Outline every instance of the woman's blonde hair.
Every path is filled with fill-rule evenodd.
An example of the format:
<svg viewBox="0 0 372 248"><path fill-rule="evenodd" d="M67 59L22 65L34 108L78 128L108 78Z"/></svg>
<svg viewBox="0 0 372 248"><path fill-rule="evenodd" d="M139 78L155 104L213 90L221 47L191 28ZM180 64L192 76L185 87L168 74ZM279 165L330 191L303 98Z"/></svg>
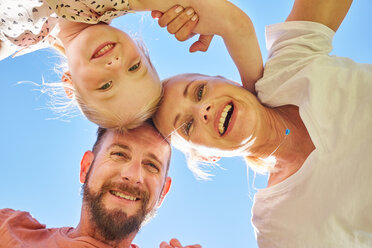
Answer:
<svg viewBox="0 0 372 248"><path fill-rule="evenodd" d="M207 158L224 157L233 157L240 156L244 157L245 162L247 166L257 173L261 174L265 174L276 171L275 167L275 158L271 156L265 159L253 156L249 151L249 149L252 145L254 143L254 139L251 140L244 145L234 150L223 150L216 148L212 148L195 144L191 142L186 140L180 135L176 132L174 132L167 138L171 140L172 146L183 152L187 160L187 165L188 167L198 179L207 180L212 176L209 169L212 166L219 165L212 159L211 161Z"/></svg>

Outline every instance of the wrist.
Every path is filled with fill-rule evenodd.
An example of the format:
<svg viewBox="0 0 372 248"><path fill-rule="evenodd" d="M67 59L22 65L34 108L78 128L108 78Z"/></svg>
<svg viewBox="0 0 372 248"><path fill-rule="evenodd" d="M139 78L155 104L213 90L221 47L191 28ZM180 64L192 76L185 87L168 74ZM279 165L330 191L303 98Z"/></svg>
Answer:
<svg viewBox="0 0 372 248"><path fill-rule="evenodd" d="M243 35L248 35L252 33L255 33L252 21L251 20L248 15L247 15L240 9L234 5L229 2L231 5L229 10L224 13L227 13L224 18L225 20L222 25L218 27L218 33L216 33L222 37L222 38L235 37Z"/></svg>

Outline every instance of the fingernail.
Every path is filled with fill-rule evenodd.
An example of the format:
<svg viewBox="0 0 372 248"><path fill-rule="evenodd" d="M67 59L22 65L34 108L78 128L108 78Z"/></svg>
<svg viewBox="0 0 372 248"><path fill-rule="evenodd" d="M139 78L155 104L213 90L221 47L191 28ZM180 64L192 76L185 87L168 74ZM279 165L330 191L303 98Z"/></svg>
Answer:
<svg viewBox="0 0 372 248"><path fill-rule="evenodd" d="M160 13L155 13L153 17L155 19L159 19L160 15Z"/></svg>
<svg viewBox="0 0 372 248"><path fill-rule="evenodd" d="M178 6L175 10L176 13L180 13L183 9L183 7L182 6Z"/></svg>
<svg viewBox="0 0 372 248"><path fill-rule="evenodd" d="M191 18L192 21L196 21L198 17L196 14Z"/></svg>
<svg viewBox="0 0 372 248"><path fill-rule="evenodd" d="M186 14L190 16L193 12L194 14L194 10L192 9L188 9L190 10L187 10Z"/></svg>

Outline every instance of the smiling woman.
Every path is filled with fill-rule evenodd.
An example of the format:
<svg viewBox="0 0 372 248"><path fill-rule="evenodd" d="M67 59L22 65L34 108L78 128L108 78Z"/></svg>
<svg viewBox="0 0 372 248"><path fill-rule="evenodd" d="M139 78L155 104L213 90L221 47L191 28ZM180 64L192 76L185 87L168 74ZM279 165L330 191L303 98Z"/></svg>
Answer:
<svg viewBox="0 0 372 248"><path fill-rule="evenodd" d="M160 131L177 147L202 161L212 156L244 156L249 166L265 170L268 174L267 188L259 190L255 196L252 219L259 247L339 247L341 242L343 247L369 247L372 242L372 214L365 214L363 209L372 207L372 200L363 196L370 195L371 181L367 175L372 175L371 162L372 119L370 114L372 110L372 65L357 63L349 59L330 55L333 37L349 8L352 1L317 1L297 0L286 22L267 27L266 34L269 57L265 66L264 75L255 85L257 92L250 92L243 78L243 86L224 78L195 74L184 74L167 79L164 84L164 93L161 105L154 117L154 121ZM242 76L242 66L235 54L229 50ZM207 176L197 167L192 167L201 178ZM232 27L231 35L239 32Z"/></svg>

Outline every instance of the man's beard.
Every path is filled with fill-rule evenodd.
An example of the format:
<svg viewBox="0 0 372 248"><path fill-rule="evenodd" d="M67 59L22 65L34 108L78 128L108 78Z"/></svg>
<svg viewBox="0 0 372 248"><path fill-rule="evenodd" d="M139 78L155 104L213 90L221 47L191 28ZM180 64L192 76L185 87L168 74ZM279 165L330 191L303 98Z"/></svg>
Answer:
<svg viewBox="0 0 372 248"><path fill-rule="evenodd" d="M130 234L134 232L138 232L142 224L153 211L151 210L147 210L147 206L149 201L149 196L148 192L142 191L137 188L124 183L105 183L102 187L100 191L96 193L92 193L88 185L83 184L83 203L89 208L91 220L95 225L100 234L105 241L119 241L125 238ZM140 198L141 206L139 210L132 216L128 217L126 212L123 211L125 210L115 209L110 210L104 207L102 200L105 194L112 194L108 191L111 189L115 189L132 194L138 198Z"/></svg>

